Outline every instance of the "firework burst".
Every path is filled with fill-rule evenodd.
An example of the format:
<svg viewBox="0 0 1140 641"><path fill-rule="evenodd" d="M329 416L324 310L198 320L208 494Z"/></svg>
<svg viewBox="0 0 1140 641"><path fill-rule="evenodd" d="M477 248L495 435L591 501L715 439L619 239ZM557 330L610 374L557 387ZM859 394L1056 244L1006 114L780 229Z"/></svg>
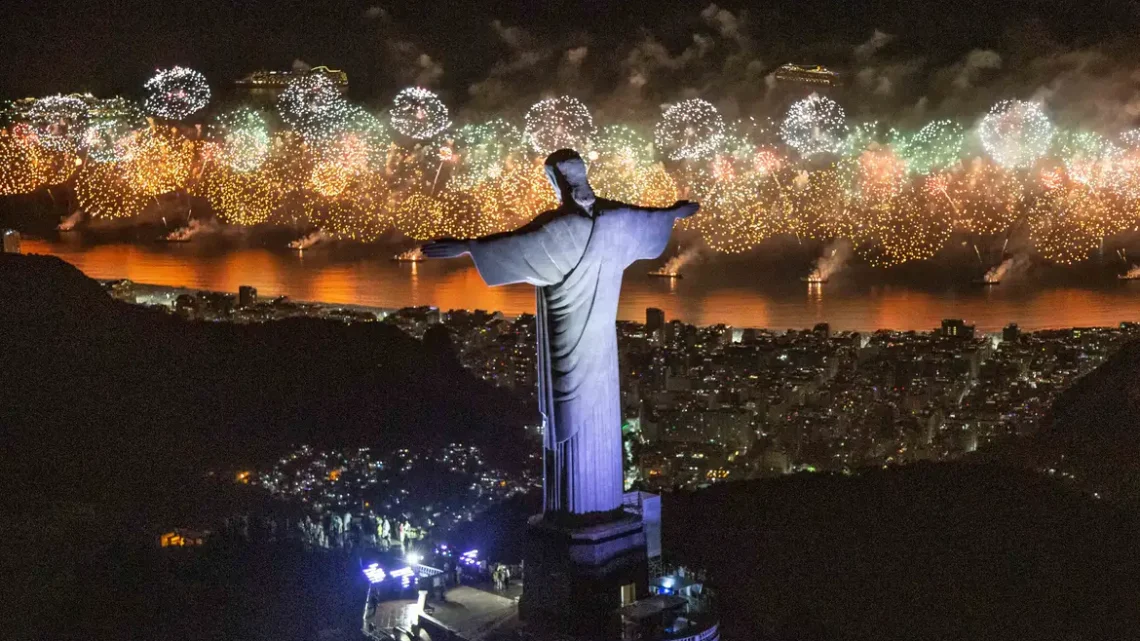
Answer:
<svg viewBox="0 0 1140 641"><path fill-rule="evenodd" d="M563 96L556 98L547 98L533 105L526 114L524 134L533 151L544 155L563 148L586 148L594 130L593 119L588 109L581 101L569 96Z"/></svg>
<svg viewBox="0 0 1140 641"><path fill-rule="evenodd" d="M710 103L698 98L694 98L671 105L663 114L655 129L655 143L671 160L697 159L711 155L721 143L725 132L725 124L718 110Z"/></svg>
<svg viewBox="0 0 1140 641"><path fill-rule="evenodd" d="M157 117L172 120L181 120L205 108L211 97L211 92L205 77L197 71L182 67L175 67L158 71L143 87L148 93L144 106L147 112Z"/></svg>
<svg viewBox="0 0 1140 641"><path fill-rule="evenodd" d="M781 126L780 132L785 143L797 150L804 158L823 153L836 153L841 149L847 130L845 111L836 102L826 97L814 94L793 104L789 110Z"/></svg>
<svg viewBox="0 0 1140 641"><path fill-rule="evenodd" d="M979 135L986 152L1001 166L1012 169L1029 167L1046 154L1054 134L1054 128L1039 103L1016 100L1003 100L993 106L989 112L982 120L979 127Z"/></svg>

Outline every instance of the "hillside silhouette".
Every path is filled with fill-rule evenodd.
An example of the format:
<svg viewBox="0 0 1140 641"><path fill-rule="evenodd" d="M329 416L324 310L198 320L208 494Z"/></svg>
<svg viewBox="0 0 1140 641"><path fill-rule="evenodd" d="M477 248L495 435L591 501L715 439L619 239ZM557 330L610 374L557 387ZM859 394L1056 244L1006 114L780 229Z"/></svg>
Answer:
<svg viewBox="0 0 1140 641"><path fill-rule="evenodd" d="M1126 345L1101 365L1081 378L1056 398L1039 431L1028 438L1007 443L981 456L1040 471L1052 470L1056 476L1074 484L1085 492L1128 504L1133 509L1140 508L1140 358L1140 341Z"/></svg>
<svg viewBox="0 0 1140 641"><path fill-rule="evenodd" d="M759 641L849 641L910 640L1029 641L1140 638L1140 560L1140 515L1111 502L1096 500L1068 484L1039 474L998 464L929 463L906 467L867 470L854 475L809 474L717 484L702 490L664 494L662 514L665 562L704 569L717 594L724 639ZM452 539L516 562L522 556L520 530L541 505L522 499L506 502L460 528Z"/></svg>
<svg viewBox="0 0 1140 641"><path fill-rule="evenodd" d="M692 494L666 495L663 512L665 548L682 561L706 568L719 590L726 638L824 640L921 639L1006 640L1013 639L1122 639L1140 636L1140 543L1135 535L1140 519L1113 504L1073 491L1056 481L1024 471L990 465L924 464L906 468L873 471L852 477L812 475L718 485Z"/></svg>
<svg viewBox="0 0 1140 641"><path fill-rule="evenodd" d="M209 469L271 460L296 443L320 446L430 446L456 440L483 445L493 461L507 465L524 459L514 448L527 446L520 426L533 419L532 410L506 392L472 376L455 359L385 323L346 324L316 319L292 319L261 324L190 322L162 312L111 300L99 284L55 257L0 255L0 405L5 416L0 477L12 497L63 496L72 501L142 499L174 488Z"/></svg>

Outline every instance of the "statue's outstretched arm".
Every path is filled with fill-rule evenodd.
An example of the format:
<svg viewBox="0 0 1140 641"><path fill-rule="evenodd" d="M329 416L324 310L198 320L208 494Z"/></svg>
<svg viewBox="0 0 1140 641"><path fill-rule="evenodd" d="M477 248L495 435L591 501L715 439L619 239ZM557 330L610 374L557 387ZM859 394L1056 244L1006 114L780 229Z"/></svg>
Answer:
<svg viewBox="0 0 1140 641"><path fill-rule="evenodd" d="M487 284L493 286L523 282L538 286L546 286L559 282L577 262L589 236L589 219L565 217L555 220L553 216L543 215L518 230L468 240L442 239L424 246L423 253L429 258L450 258L470 254L481 276ZM581 229L574 230L575 224Z"/></svg>
<svg viewBox="0 0 1140 641"><path fill-rule="evenodd" d="M661 254L667 246L675 220L691 216L699 210L699 204L687 201L678 201L672 207L655 208L630 205L624 206L626 210L622 216L622 236L628 240L623 245L623 256L627 265L636 260L655 258Z"/></svg>
<svg viewBox="0 0 1140 641"><path fill-rule="evenodd" d="M466 240L450 238L441 238L427 243L422 247L422 251L425 257L430 258L456 258L470 253L470 246L471 240Z"/></svg>
<svg viewBox="0 0 1140 641"><path fill-rule="evenodd" d="M475 246L492 248L497 245L511 245L510 240L524 237L540 230L546 221L546 216L540 216L526 225L515 230L487 235L479 238L471 239L439 238L426 244L421 248L426 258L456 258L470 253Z"/></svg>
<svg viewBox="0 0 1140 641"><path fill-rule="evenodd" d="M650 214L663 213L671 215L674 219L686 218L696 213L699 209L699 204L685 200L681 200L668 207L650 207L630 206L630 210Z"/></svg>

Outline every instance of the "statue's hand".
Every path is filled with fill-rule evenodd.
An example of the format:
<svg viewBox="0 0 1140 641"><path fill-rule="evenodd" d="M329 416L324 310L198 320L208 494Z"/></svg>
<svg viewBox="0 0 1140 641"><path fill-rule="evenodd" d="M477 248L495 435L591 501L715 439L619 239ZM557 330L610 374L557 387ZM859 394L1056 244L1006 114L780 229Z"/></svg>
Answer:
<svg viewBox="0 0 1140 641"><path fill-rule="evenodd" d="M466 240L446 239L441 239L428 243L422 247L422 251L425 257L432 258L454 258L462 256L470 252L470 241Z"/></svg>
<svg viewBox="0 0 1140 641"><path fill-rule="evenodd" d="M699 205L700 204L684 200L676 202L671 209L672 209L675 218L686 218L696 213L699 209Z"/></svg>

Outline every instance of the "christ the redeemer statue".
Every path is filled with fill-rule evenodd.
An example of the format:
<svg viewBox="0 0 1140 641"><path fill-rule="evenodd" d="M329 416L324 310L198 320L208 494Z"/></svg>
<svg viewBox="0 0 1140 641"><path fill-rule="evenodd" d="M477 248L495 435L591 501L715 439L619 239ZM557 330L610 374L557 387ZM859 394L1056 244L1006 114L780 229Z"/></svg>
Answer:
<svg viewBox="0 0 1140 641"><path fill-rule="evenodd" d="M425 257L450 258L470 253L482 278L490 287L525 282L537 287L537 315L539 408L544 420L544 512L582 514L620 509L623 491L620 394L615 321L623 272L635 260L655 258L666 248L675 220L696 213L698 204L681 201L669 208L648 208L594 198L583 159L573 150L559 150L545 159L545 171L561 201L557 209L543 213L519 230L471 240L442 239L423 247Z"/></svg>

